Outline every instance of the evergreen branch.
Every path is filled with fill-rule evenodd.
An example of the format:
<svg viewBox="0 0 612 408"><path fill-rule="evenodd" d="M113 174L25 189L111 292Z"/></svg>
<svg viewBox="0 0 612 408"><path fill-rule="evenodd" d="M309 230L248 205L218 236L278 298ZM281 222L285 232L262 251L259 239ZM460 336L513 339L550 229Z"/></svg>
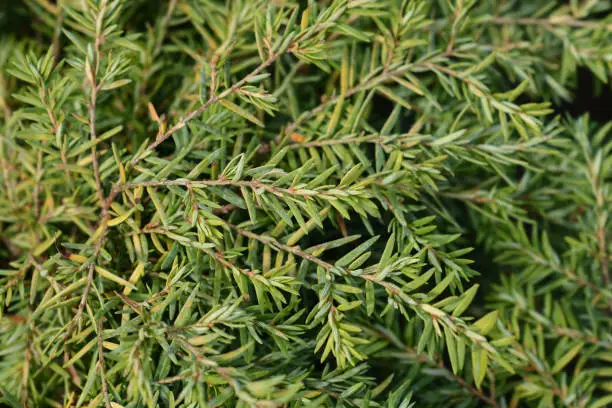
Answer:
<svg viewBox="0 0 612 408"><path fill-rule="evenodd" d="M85 74L89 81L90 89L90 99L88 107L90 113L89 117L90 137L92 142L91 155L98 199L102 208L104 201L104 194L101 181L99 167L96 150L97 141L96 128L96 109L98 86L96 77L100 64L100 47L103 41L104 18L106 11L107 0L102 0L98 10L98 14L96 22L96 35L94 43L93 61L89 64L85 63Z"/></svg>
<svg viewBox="0 0 612 408"><path fill-rule="evenodd" d="M554 6L543 0L516 3L511 11L502 0L457 2L342 0L268 3L258 0L190 2L171 0L156 8L137 0L28 0L18 9L0 6L0 20L30 22L19 30L0 30L0 302L0 406L155 406L284 407L341 405L398 407L451 405L504 407L609 406L612 291L610 287L610 125L604 118L575 117L573 107L589 89L576 89L589 74L597 88L610 80L610 6L594 0ZM141 116L148 104L151 121Z"/></svg>
<svg viewBox="0 0 612 408"><path fill-rule="evenodd" d="M238 381L234 376L233 370L228 368L219 366L216 362L203 355L182 336L178 334L170 334L171 338L178 341L182 346L186 350L195 358L197 362L201 364L206 368L220 375L230 386L234 390L235 394L242 397L245 393ZM254 407L276 407L280 406L276 401L266 399L253 398L255 399Z"/></svg>
<svg viewBox="0 0 612 408"><path fill-rule="evenodd" d="M143 159L146 157L146 154L154 150L162 143L186 125L191 120L205 111L211 106L237 92L243 86L269 66L283 53L279 52L273 54L248 75L224 91L217 95L212 96L211 98L198 108L179 119L177 123L165 132L157 136L155 141L150 144L146 149L143 154L135 156L131 161L131 166L133 167Z"/></svg>
<svg viewBox="0 0 612 408"><path fill-rule="evenodd" d="M607 223L608 214L606 210L606 202L605 198L606 194L603 190L600 181L601 175L600 175L596 166L592 160L588 157L588 162L590 177L589 176L596 202L597 228L596 233L598 245L598 256L601 264L603 277L603 283L606 287L610 285L609 266L609 261L608 246L606 240L607 230L606 221Z"/></svg>
<svg viewBox="0 0 612 408"><path fill-rule="evenodd" d="M571 403L566 400L567 396L565 391L557 385L552 374L542 366L540 362L535 360L532 353L528 353L518 340L512 344L513 351L526 361L530 362L528 369L530 370L534 370L539 374L544 381L547 387L549 387L553 394L560 399L564 406L571 407ZM529 384L529 378L524 378L525 382Z"/></svg>
<svg viewBox="0 0 612 408"><path fill-rule="evenodd" d="M248 187L255 191L259 190L263 190L273 194L279 197L292 196L306 197L331 198L335 196L334 192L340 192L344 191L342 187L336 187L332 190L328 190L310 189L297 187L283 188L257 180L238 180L238 181L223 179L215 180L169 180L149 181L130 183L119 186L119 190L126 190L141 187L153 187L182 186L188 189L195 188L220 186L243 187Z"/></svg>
<svg viewBox="0 0 612 408"><path fill-rule="evenodd" d="M597 30L602 29L606 31L612 31L612 24L606 24L602 22L583 20L576 19L567 15L561 16L552 16L548 18L531 18L493 17L488 20L491 23L499 25L514 26L520 25L533 26L540 26L549 29L555 26L560 26L576 28L587 28Z"/></svg>
<svg viewBox="0 0 612 408"><path fill-rule="evenodd" d="M527 255L537 264L549 267L553 270L565 276L582 288L587 288L598 294L600 298L605 299L608 308L612 308L612 292L605 287L601 287L589 281L578 275L575 271L570 268L566 268L561 265L552 262L542 257L530 249L516 246L516 248L521 252Z"/></svg>
<svg viewBox="0 0 612 408"><path fill-rule="evenodd" d="M588 334L576 329L569 327L560 327L540 312L536 310L529 309L523 299L519 299L515 294L514 298L512 293L508 293L506 298L502 300L507 302L509 306L513 306L517 310L526 312L528 316L521 316L522 319L529 323L535 323L536 326L543 325L550 330L550 332L556 336L562 336L574 340L578 340L582 342L591 344L606 350L612 350L612 342L599 337L597 334ZM560 305L556 305L556 307L560 307Z"/></svg>
<svg viewBox="0 0 612 408"><path fill-rule="evenodd" d="M553 332L561 336L567 337L575 340L579 340L588 343L601 347L607 350L612 350L612 342L604 340L595 335L586 334L578 330L573 329L569 328L557 327L551 324L549 327Z"/></svg>
<svg viewBox="0 0 612 408"><path fill-rule="evenodd" d="M462 388L483 402L487 405L495 408L499 408L500 406L493 396L488 396L480 389L476 388L469 384L462 378L451 371L445 364L443 359L436 355L433 357L425 353L420 353L414 348L404 344L394 335L383 327L377 326L373 330L377 335L393 344L397 348L403 352L400 354L393 354L394 357L399 358L410 357L408 358L420 363L424 363L430 367L437 368L444 370L447 377L456 383Z"/></svg>
<svg viewBox="0 0 612 408"><path fill-rule="evenodd" d="M403 292L401 288L394 284L380 279L373 274L364 273L358 274L346 268L339 268L323 260L304 251L298 246L291 246L283 244L272 237L257 234L234 225L225 221L225 225L239 234L268 246L284 252L289 253L320 266L327 271L332 272L339 270L344 274L354 276L382 287L386 290L393 296L397 296L406 302L410 307L418 310L429 316L434 321L439 321L448 326L452 330L463 335L473 343L478 344L492 354L496 353L495 349L490 346L485 337L473 331L459 318L452 316L441 310L419 301L413 299Z"/></svg>
<svg viewBox="0 0 612 408"><path fill-rule="evenodd" d="M313 109L304 112L294 121L289 124L285 127L285 134L289 135L294 132L301 124L322 112L329 107L334 105L342 98L348 98L361 91L368 90L373 88L395 77L410 71L413 67L409 65L388 71L384 70L379 74L365 80L361 83L356 85L337 95L327 99ZM417 109L416 105L413 109Z"/></svg>
<svg viewBox="0 0 612 408"><path fill-rule="evenodd" d="M327 29L329 23L334 23L331 21L326 24L315 25L316 30L306 31L299 34L293 41L293 45L289 43L286 48L275 52L271 52L267 59L263 62L249 74L221 93L212 96L202 105L179 119L177 123L168 130L158 135L155 141L150 144L146 149L143 155L135 156L131 161L132 167L144 158L147 153L153 151L163 142L187 124L191 120L205 111L211 106L233 94L238 93L240 89L277 60L280 56L289 51L296 52L294 48L297 41L306 41L313 35ZM339 12L337 19L341 14Z"/></svg>
<svg viewBox="0 0 612 408"><path fill-rule="evenodd" d="M371 134L369 135L343 137L339 138L322 140L316 140L305 142L297 142L289 144L288 147L293 150L296 149L305 149L313 147L319 147L339 145L344 145L364 143L370 143L374 144L385 145L398 139L392 136L381 136L378 134ZM398 138L402 136L403 135L399 135Z"/></svg>
<svg viewBox="0 0 612 408"><path fill-rule="evenodd" d="M277 249L297 256L324 268L327 271L331 271L335 268L333 265L303 251L297 246L292 247L279 242L271 236L262 236L241 228L229 223L224 223L230 228L234 230L239 234L251 239L261 242L263 244L268 245Z"/></svg>

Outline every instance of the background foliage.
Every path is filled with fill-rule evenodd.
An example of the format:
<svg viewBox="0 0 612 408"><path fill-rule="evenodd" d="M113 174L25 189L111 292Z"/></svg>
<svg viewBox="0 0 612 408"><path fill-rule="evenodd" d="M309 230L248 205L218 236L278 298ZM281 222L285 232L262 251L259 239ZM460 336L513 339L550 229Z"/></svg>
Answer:
<svg viewBox="0 0 612 408"><path fill-rule="evenodd" d="M260 1L256 0L26 0L0 8L0 238L0 392L4 405L68 407L251 407L423 407L603 407L612 405L612 334L611 235L612 124L609 120L609 78L612 73L612 6L609 1L407 0ZM581 113L582 100L599 101L592 118Z"/></svg>

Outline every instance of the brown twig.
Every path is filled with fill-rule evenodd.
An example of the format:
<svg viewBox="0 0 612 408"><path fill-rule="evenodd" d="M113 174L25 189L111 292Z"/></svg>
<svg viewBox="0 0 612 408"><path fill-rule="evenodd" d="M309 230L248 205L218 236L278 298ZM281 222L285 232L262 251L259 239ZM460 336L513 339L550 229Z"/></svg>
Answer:
<svg viewBox="0 0 612 408"><path fill-rule="evenodd" d="M66 367L75 384L80 387L81 385L81 380L73 364L71 364ZM63 357L64 361L64 364L70 361L70 354L68 350L66 349L65 348Z"/></svg>
<svg viewBox="0 0 612 408"><path fill-rule="evenodd" d="M74 322L79 322L86 304L89 292L93 281L95 268L95 262L97 257L100 253L108 228L107 224L109 217L108 209L110 205L108 198L104 203L102 212L103 214L99 221L98 228L101 229L92 256L92 261L89 266L86 285L83 293L76 313L74 318Z"/></svg>
<svg viewBox="0 0 612 408"><path fill-rule="evenodd" d="M98 366L100 370L100 373L102 385L102 392L104 397L105 403L105 408L112 408L111 404L106 380L104 364L103 344L102 333L103 328L104 316L98 320L97 334L98 358Z"/></svg>
<svg viewBox="0 0 612 408"><path fill-rule="evenodd" d="M5 151L5 145L4 140L7 140L3 138L0 142L0 157L3 175L4 182L7 194L8 201L14 210L15 207L14 190L13 186L11 182L9 165L4 154L8 154Z"/></svg>
<svg viewBox="0 0 612 408"><path fill-rule="evenodd" d="M62 7L62 3L58 3L58 7L52 43L53 51L54 63L54 67L60 61L61 45L61 38L64 14Z"/></svg>

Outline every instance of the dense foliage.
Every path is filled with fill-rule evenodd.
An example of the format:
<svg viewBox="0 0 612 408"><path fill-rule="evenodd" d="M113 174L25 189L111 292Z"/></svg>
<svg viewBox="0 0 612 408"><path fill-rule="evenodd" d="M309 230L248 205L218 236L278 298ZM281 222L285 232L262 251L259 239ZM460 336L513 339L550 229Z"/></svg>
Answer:
<svg viewBox="0 0 612 408"><path fill-rule="evenodd" d="M58 0L24 0L0 10L0 399L11 407L410 407L603 407L612 405L612 221L612 123L562 111L574 100L580 73L592 76L597 89L609 92L612 73L612 6L610 1L488 0Z"/></svg>

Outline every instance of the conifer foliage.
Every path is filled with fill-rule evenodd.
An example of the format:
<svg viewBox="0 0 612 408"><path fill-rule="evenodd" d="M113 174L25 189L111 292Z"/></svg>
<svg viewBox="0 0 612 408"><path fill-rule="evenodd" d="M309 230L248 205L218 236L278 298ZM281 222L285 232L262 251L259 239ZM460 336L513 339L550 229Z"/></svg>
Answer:
<svg viewBox="0 0 612 408"><path fill-rule="evenodd" d="M589 74L604 92L612 75L612 4L605 0L307 0L25 0L0 11L0 134L0 399L5 406L18 407L567 407L601 408L612 405L612 123L563 113L560 107L572 103L580 72ZM10 20L30 22L30 26L10 29Z"/></svg>

